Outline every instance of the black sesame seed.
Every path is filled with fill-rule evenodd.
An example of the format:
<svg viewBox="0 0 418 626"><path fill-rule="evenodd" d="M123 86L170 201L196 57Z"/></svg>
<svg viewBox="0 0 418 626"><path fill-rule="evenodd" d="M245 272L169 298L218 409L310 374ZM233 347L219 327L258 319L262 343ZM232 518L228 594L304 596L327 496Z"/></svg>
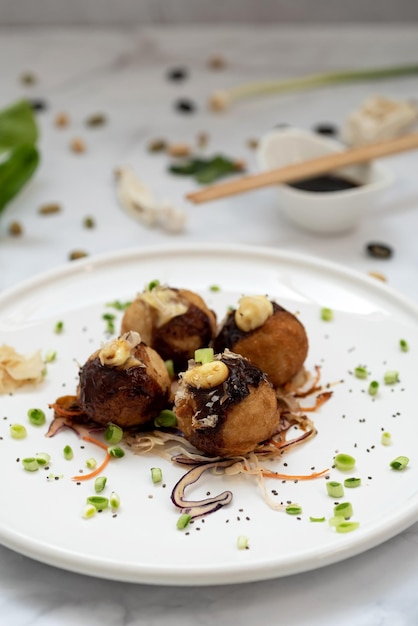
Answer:
<svg viewBox="0 0 418 626"><path fill-rule="evenodd" d="M32 99L28 101L30 105L33 110L38 112L45 111L48 107L48 106L45 100L39 99Z"/></svg>
<svg viewBox="0 0 418 626"><path fill-rule="evenodd" d="M192 100L184 98L180 99L175 102L175 108L178 112L190 114L188 113L194 113L196 109L196 105L195 104Z"/></svg>
<svg viewBox="0 0 418 626"><path fill-rule="evenodd" d="M391 247L386 244L382 243L374 242L370 242L366 247L367 253L371 256L375 258L387 259L392 257L393 251Z"/></svg>
<svg viewBox="0 0 418 626"><path fill-rule="evenodd" d="M175 67L168 70L167 75L168 80L174 81L175 82L179 82L183 81L188 78L188 71L186 68L182 67Z"/></svg>
<svg viewBox="0 0 418 626"><path fill-rule="evenodd" d="M314 126L313 130L317 133L322 135L331 136L336 136L338 133L338 128L334 125L330 123L319 123Z"/></svg>

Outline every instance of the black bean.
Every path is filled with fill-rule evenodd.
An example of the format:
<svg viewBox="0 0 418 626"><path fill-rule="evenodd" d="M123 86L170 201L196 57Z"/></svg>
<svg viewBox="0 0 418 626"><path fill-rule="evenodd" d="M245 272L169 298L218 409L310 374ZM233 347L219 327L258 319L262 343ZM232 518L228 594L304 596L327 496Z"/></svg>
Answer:
<svg viewBox="0 0 418 626"><path fill-rule="evenodd" d="M392 248L388 245L383 243L375 242L370 242L366 247L367 253L371 256L375 258L387 259L392 257L393 253Z"/></svg>

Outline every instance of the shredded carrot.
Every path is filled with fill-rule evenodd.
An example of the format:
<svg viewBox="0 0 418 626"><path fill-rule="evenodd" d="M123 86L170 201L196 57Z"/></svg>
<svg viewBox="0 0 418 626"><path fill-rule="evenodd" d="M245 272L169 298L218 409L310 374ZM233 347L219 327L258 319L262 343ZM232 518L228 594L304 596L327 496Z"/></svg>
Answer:
<svg viewBox="0 0 418 626"><path fill-rule="evenodd" d="M101 464L92 471L87 474L73 476L71 480L78 481L84 481L92 478L100 474L104 469L107 465L111 458L111 456L108 451L108 446L104 443L92 437L88 436L84 436L82 439L89 442L99 446L103 449L106 450L106 454L105 458Z"/></svg>
<svg viewBox="0 0 418 626"><path fill-rule="evenodd" d="M321 477L322 476L329 472L329 468L321 471L322 472L313 473L309 475L292 475L282 474L267 470L261 468L261 473L263 477L267 478L271 478L289 480L309 480Z"/></svg>
<svg viewBox="0 0 418 626"><path fill-rule="evenodd" d="M76 410L66 409L57 403L53 403L48 405L49 407L50 408L54 410L56 414L62 417L70 417L83 415L83 411L80 409Z"/></svg>
<svg viewBox="0 0 418 626"><path fill-rule="evenodd" d="M316 397L314 406L312 407L301 407L301 411L306 412L313 412L315 411L327 401L331 398L332 394L331 390L320 394Z"/></svg>

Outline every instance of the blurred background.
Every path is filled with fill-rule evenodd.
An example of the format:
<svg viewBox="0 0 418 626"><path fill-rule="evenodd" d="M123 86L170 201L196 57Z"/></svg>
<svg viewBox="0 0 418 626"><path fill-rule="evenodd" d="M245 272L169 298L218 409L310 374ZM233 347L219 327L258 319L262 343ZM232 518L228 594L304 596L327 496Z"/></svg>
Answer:
<svg viewBox="0 0 418 626"><path fill-rule="evenodd" d="M345 22L408 22L418 20L418 2L414 0L365 0L352 0L348 2L340 0L227 0L207 2L206 0L116 0L4 0L0 0L0 25L60 24L65 25L124 25L141 22L148 24L169 24L234 22L253 23L273 22L322 23Z"/></svg>

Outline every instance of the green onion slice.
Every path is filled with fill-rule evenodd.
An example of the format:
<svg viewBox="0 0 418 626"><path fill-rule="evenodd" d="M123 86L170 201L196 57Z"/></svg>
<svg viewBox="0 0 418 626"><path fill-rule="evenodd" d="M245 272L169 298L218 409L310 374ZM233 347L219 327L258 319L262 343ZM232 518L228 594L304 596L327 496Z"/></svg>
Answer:
<svg viewBox="0 0 418 626"><path fill-rule="evenodd" d="M357 366L354 371L354 374L356 378L361 379L366 379L368 376L367 368L363 366Z"/></svg>
<svg viewBox="0 0 418 626"><path fill-rule="evenodd" d="M371 381L369 385L368 391L369 395L374 396L376 396L378 392L379 387L379 383L376 381Z"/></svg>
<svg viewBox="0 0 418 626"><path fill-rule="evenodd" d="M390 467L395 470L399 471L400 470L404 470L407 466L409 462L409 458L405 456L399 456L390 462Z"/></svg>
<svg viewBox="0 0 418 626"><path fill-rule="evenodd" d="M123 432L122 428L117 425L113 423L109 423L107 426L104 434L104 438L107 443L113 444L117 444L122 440L123 436Z"/></svg>
<svg viewBox="0 0 418 626"><path fill-rule="evenodd" d="M119 508L120 506L120 499L118 495L114 492L112 492L110 496L109 502L112 509L114 510Z"/></svg>
<svg viewBox="0 0 418 626"><path fill-rule="evenodd" d="M335 498L339 498L343 497L344 493L343 485L339 482L335 481L327 481L326 484L327 492L329 496Z"/></svg>
<svg viewBox="0 0 418 626"><path fill-rule="evenodd" d="M333 319L333 310L329 308L325 307L322 307L321 309L320 316L322 321L332 321Z"/></svg>
<svg viewBox="0 0 418 626"><path fill-rule="evenodd" d="M391 385L397 383L399 380L399 375L397 371L393 370L390 370L385 372L384 377L384 381L386 385Z"/></svg>
<svg viewBox="0 0 418 626"><path fill-rule="evenodd" d="M399 344L401 351L406 352L410 351L409 350L409 345L407 341L403 339L400 339L399 342Z"/></svg>
<svg viewBox="0 0 418 626"><path fill-rule="evenodd" d="M63 454L65 459L67 460L71 460L73 457L73 451L70 445L66 445L63 449Z"/></svg>
<svg viewBox="0 0 418 626"><path fill-rule="evenodd" d="M23 425L15 423L10 425L10 434L12 438L17 439L23 439L27 436L27 432L25 427Z"/></svg>
<svg viewBox="0 0 418 626"><path fill-rule="evenodd" d="M176 525L177 529L182 530L187 527L192 517L188 514L184 513L178 518L177 523Z"/></svg>
<svg viewBox="0 0 418 626"><path fill-rule="evenodd" d="M354 468L356 463L355 458L350 455L342 453L340 453L335 456L334 460L334 464L337 469L343 471L349 471Z"/></svg>
<svg viewBox="0 0 418 626"><path fill-rule="evenodd" d="M38 408L32 408L28 410L27 415L31 424L38 426L44 425L46 421L45 412Z"/></svg>
<svg viewBox="0 0 418 626"><path fill-rule="evenodd" d="M361 486L361 478L357 477L351 477L344 480L344 486L348 488L356 488L360 486Z"/></svg>
<svg viewBox="0 0 418 626"><path fill-rule="evenodd" d="M155 484L157 484L161 482L162 480L162 472L161 468L160 468L155 467L151 468L151 474L152 482Z"/></svg>
<svg viewBox="0 0 418 626"><path fill-rule="evenodd" d="M240 550L244 550L248 549L249 545L249 541L247 536L241 535L237 537L237 548Z"/></svg>
<svg viewBox="0 0 418 626"><path fill-rule="evenodd" d="M108 451L109 455L115 458L122 458L125 454L124 450L122 448L115 446L110 446L109 448L108 446Z"/></svg>
<svg viewBox="0 0 418 626"><path fill-rule="evenodd" d="M166 409L161 411L161 412L154 420L154 424L157 428L160 427L167 427L165 428L175 427L177 424L177 418L174 412L168 409Z"/></svg>
<svg viewBox="0 0 418 626"><path fill-rule="evenodd" d="M336 532L341 533L346 533L351 532L355 530L359 527L359 522L351 521L343 521L335 526L335 528Z"/></svg>
<svg viewBox="0 0 418 626"><path fill-rule="evenodd" d="M381 437L381 441L382 445L387 446L391 445L392 441L392 437L390 433L386 431L383 431Z"/></svg>
<svg viewBox="0 0 418 626"><path fill-rule="evenodd" d="M302 512L302 507L298 505L294 504L289 504L291 505L286 506L285 512L290 515L300 515Z"/></svg>
<svg viewBox="0 0 418 626"><path fill-rule="evenodd" d="M213 348L201 348L194 351L194 360L198 363L205 364L213 361L214 357L214 352Z"/></svg>
<svg viewBox="0 0 418 626"><path fill-rule="evenodd" d="M323 517L318 517L310 516L309 519L312 522L316 523L325 522L325 516Z"/></svg>
<svg viewBox="0 0 418 626"><path fill-rule="evenodd" d="M29 457L22 459L22 463L23 467L26 471L33 472L39 470L39 465L36 458L32 457Z"/></svg>
<svg viewBox="0 0 418 626"><path fill-rule="evenodd" d="M341 516L345 519L352 517L353 513L353 508L351 503L349 502L338 503L334 508L334 516Z"/></svg>
<svg viewBox="0 0 418 626"><path fill-rule="evenodd" d="M86 498L86 503L93 506L98 510L103 510L109 507L109 499L105 497L101 496L91 496Z"/></svg>

